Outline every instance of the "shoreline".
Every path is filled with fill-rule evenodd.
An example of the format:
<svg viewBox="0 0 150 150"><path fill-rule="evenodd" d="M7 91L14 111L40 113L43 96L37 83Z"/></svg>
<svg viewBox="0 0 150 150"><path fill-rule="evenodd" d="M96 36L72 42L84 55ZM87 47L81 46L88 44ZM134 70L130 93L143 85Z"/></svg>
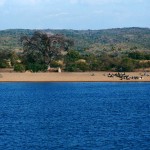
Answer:
<svg viewBox="0 0 150 150"><path fill-rule="evenodd" d="M150 82L150 76L142 76L142 79L132 79L126 80L128 79L122 79L122 81L119 77L113 76L115 77L108 77L109 72L66 72L58 73L54 72L38 73L15 73L17 72L8 73L0 72L0 82ZM143 72L127 72L126 74L130 76L136 76L140 77ZM113 74L117 72L111 72Z"/></svg>

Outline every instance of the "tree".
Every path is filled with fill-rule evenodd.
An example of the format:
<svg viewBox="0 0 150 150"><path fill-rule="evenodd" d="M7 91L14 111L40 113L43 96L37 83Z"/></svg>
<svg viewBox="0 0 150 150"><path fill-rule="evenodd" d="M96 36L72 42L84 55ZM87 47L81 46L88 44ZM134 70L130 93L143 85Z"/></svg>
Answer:
<svg viewBox="0 0 150 150"><path fill-rule="evenodd" d="M12 65L13 66L18 63L19 57L15 51L12 51L10 55L11 66Z"/></svg>
<svg viewBox="0 0 150 150"><path fill-rule="evenodd" d="M141 60L146 58L144 58L144 53L142 52L137 51L135 52L130 52L128 55L129 58Z"/></svg>
<svg viewBox="0 0 150 150"><path fill-rule="evenodd" d="M25 70L25 66L21 64L15 64L14 67L14 71L19 72L24 72Z"/></svg>
<svg viewBox="0 0 150 150"><path fill-rule="evenodd" d="M41 32L37 31L39 32L35 32L32 37L25 36L21 38L21 41L23 45L24 53L23 51L24 59L24 60L26 64L30 63L43 64L50 65L50 63L59 57L62 53L62 51L67 51L69 47L69 46L73 45L73 41L70 40L61 35L56 34L56 35L49 34Z"/></svg>
<svg viewBox="0 0 150 150"><path fill-rule="evenodd" d="M0 68L5 68L10 67L9 61L10 55L10 53L12 52L8 51L2 50L4 51L0 51Z"/></svg>
<svg viewBox="0 0 150 150"><path fill-rule="evenodd" d="M89 69L89 67L87 63L85 62L76 62L76 66L79 71L88 71Z"/></svg>
<svg viewBox="0 0 150 150"><path fill-rule="evenodd" d="M30 63L26 66L26 70L29 70L33 72L44 71L44 72L47 70L47 66L44 64L34 63Z"/></svg>
<svg viewBox="0 0 150 150"><path fill-rule="evenodd" d="M72 63L80 59L81 56L80 56L79 52L74 50L70 50L65 57L65 62L68 63Z"/></svg>
<svg viewBox="0 0 150 150"><path fill-rule="evenodd" d="M126 72L133 71L134 70L136 65L134 60L127 58L123 58L118 66L117 71L128 71Z"/></svg>

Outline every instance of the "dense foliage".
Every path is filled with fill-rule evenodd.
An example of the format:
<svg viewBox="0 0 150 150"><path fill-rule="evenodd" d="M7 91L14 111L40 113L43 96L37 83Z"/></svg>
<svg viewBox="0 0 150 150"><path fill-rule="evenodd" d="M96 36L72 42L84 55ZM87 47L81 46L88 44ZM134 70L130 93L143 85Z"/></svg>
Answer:
<svg viewBox="0 0 150 150"><path fill-rule="evenodd" d="M23 62L28 70L31 70L35 72L40 71L44 71L48 68L47 67L51 65L51 63L55 61L60 59L63 51L67 51L70 45L73 45L73 42L70 40L61 35L54 35L48 34L41 32L35 32L32 37L24 36L21 39L23 46Z"/></svg>
<svg viewBox="0 0 150 150"><path fill-rule="evenodd" d="M0 68L5 68L9 67L9 64L7 60L11 57L11 52L10 51L6 51L2 50L4 51L0 51Z"/></svg>
<svg viewBox="0 0 150 150"><path fill-rule="evenodd" d="M150 50L150 29L148 28L120 28L116 29L96 30L50 30L52 29L42 30L42 31L47 33L50 34L62 34L66 37L73 40L75 44L74 45L72 49L77 50L81 52L85 52L85 50L91 52L95 53L103 51L107 51L107 52L112 50L116 51L129 50L133 50L137 49L142 50ZM0 50L7 49L15 50L16 49L22 49L22 45L19 39L23 36L32 36L36 30L20 29L13 29L11 30L4 30L0 31Z"/></svg>
<svg viewBox="0 0 150 150"><path fill-rule="evenodd" d="M0 31L0 68L13 67L15 71L21 71L29 70L34 72L43 71L47 71L48 66L55 68L59 67L65 71L125 71L133 71L140 68L144 69L150 67L150 29L144 28L125 28L121 29L97 30L45 30L40 31L30 30L8 30Z"/></svg>

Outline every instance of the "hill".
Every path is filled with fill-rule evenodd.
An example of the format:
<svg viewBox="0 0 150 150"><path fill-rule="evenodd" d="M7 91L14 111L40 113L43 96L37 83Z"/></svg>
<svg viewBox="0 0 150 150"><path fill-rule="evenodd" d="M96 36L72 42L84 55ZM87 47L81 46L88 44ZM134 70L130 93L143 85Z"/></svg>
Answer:
<svg viewBox="0 0 150 150"><path fill-rule="evenodd" d="M69 30L65 29L61 30L54 30L48 29L42 30L42 31L53 34L62 34L67 37L74 40L74 47L71 49L77 50L83 53L84 52L96 53L114 51L123 51L136 50L140 50L145 51L150 50L150 29L148 28L136 28L132 27L134 28L118 28L114 29L96 30ZM22 46L20 42L20 38L25 35L31 36L37 30L21 29L11 29L7 30L1 30L0 33L0 50L21 50Z"/></svg>

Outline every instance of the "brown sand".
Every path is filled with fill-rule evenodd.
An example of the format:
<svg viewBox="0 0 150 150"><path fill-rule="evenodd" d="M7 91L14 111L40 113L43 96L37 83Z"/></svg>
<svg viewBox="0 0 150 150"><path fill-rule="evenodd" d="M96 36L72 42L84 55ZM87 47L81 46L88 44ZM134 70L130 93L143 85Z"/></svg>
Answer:
<svg viewBox="0 0 150 150"><path fill-rule="evenodd" d="M150 76L145 76L141 77L144 79L136 79L124 80L126 79L121 80L120 78L116 77L107 77L108 72L94 72L70 73L63 72L61 73L2 73L1 71L0 76L0 82L136 82L150 82ZM139 76L142 74L139 72L129 72L131 73L126 73L127 75L134 76Z"/></svg>

